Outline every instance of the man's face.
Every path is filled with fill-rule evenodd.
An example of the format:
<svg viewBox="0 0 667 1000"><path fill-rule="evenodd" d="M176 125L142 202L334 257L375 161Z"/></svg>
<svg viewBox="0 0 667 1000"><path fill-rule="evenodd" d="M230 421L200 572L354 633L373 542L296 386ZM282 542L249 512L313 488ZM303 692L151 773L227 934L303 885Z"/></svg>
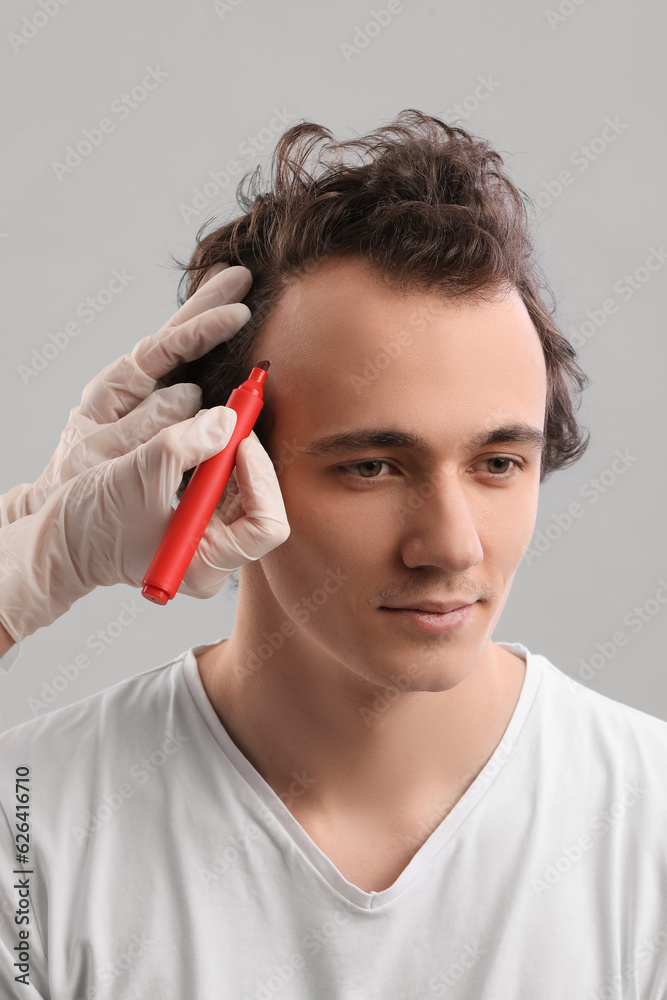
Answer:
<svg viewBox="0 0 667 1000"><path fill-rule="evenodd" d="M485 304L457 303L434 293L400 296L388 289L360 259L348 258L325 262L288 286L259 337L255 357L271 360L265 394L276 419L267 449L276 466L291 532L287 542L245 569L262 612L274 628L289 620L305 648L333 657L356 674L376 684L402 677L414 690L443 691L463 681L487 646L535 527L540 471L540 444L512 441L472 447L470 443L480 433L520 422L542 431L545 417L546 371L540 340L517 291ZM457 598L474 603L466 623L453 631L436 634L421 631L379 606ZM386 428L420 436L430 450L378 445L312 454L308 451L319 439L353 430Z"/></svg>

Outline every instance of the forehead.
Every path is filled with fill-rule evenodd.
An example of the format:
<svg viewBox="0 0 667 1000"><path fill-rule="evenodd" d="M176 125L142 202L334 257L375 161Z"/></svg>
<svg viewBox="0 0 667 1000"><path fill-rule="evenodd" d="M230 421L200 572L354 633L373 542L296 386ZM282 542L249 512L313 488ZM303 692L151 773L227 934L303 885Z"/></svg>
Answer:
<svg viewBox="0 0 667 1000"><path fill-rule="evenodd" d="M516 289L485 302L448 298L438 291L397 294L372 271L353 258L326 262L288 285L259 335L256 354L271 361L271 373L264 392L278 424L300 423L300 439L366 423L398 425L424 431L436 421L438 433L446 425L468 437L488 425L526 418L542 426L546 394L546 368L539 336Z"/></svg>

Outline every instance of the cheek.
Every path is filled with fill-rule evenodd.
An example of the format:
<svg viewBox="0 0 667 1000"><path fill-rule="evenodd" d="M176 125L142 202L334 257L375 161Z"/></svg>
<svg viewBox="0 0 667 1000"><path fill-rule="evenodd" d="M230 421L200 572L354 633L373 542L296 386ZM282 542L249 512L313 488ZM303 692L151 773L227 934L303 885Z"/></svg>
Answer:
<svg viewBox="0 0 667 1000"><path fill-rule="evenodd" d="M497 524L494 533L494 547L509 562L516 565L520 562L528 548L534 532L537 515L538 497L538 491L532 484L528 484L526 489L515 494L511 506L505 512L502 524Z"/></svg>
<svg viewBox="0 0 667 1000"><path fill-rule="evenodd" d="M297 470L289 469L281 479L281 488L291 532L286 542L262 560L269 582L281 592L302 594L321 588L329 576L341 573L357 586L384 561L391 559L396 532L387 528L389 513L381 517L379 499L361 496L360 491L346 490L319 477L297 475ZM342 590L332 602L330 607L347 600L348 590Z"/></svg>
<svg viewBox="0 0 667 1000"><path fill-rule="evenodd" d="M493 496L494 491L490 489L491 499L485 499L472 515L486 559L501 565L516 567L522 558L530 543L535 527L539 494L537 483L527 479L520 488L498 489L498 497Z"/></svg>
<svg viewBox="0 0 667 1000"><path fill-rule="evenodd" d="M307 475L294 469L286 471L279 481L291 532L284 549L293 542L292 553L322 552L353 553L361 540L379 532L378 503L370 504L369 499L342 488L334 477Z"/></svg>

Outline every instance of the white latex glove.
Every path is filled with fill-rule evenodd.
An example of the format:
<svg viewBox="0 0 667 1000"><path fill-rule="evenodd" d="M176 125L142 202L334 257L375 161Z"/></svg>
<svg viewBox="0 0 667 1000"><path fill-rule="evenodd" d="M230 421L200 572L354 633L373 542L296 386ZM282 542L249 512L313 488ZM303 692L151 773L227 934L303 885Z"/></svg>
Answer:
<svg viewBox="0 0 667 1000"><path fill-rule="evenodd" d="M97 587L124 583L139 588L174 510L170 504L184 472L224 449L236 425L236 411L219 405L167 427L129 453L94 466L60 486L36 513L24 516L0 531L0 620L16 643L60 617L79 599ZM253 432L238 445L236 471L239 490L216 509L178 591L201 599L215 595L231 571L270 552L289 537L290 530L273 462Z"/></svg>
<svg viewBox="0 0 667 1000"><path fill-rule="evenodd" d="M252 286L252 275L248 268L219 263L209 269L196 293L154 334L141 340L131 352L109 364L85 387L80 404L72 409L59 443L49 463L34 484L22 483L0 497L0 528L38 510L52 493L73 477L97 464L131 451L163 428L194 413L201 401L201 392L194 384L184 383L160 389L155 388L158 380L184 360L191 360L203 356L219 343L234 336L250 317L250 309L240 301Z"/></svg>
<svg viewBox="0 0 667 1000"><path fill-rule="evenodd" d="M106 367L85 387L80 405L73 409L54 456L35 484L22 484L0 498L0 620L16 643L66 612L76 600L96 587L123 582L139 587L173 511L171 502L184 472L221 450L229 439L236 421L236 412L223 406L200 412L201 390L189 382L155 390L157 380L184 361L204 355L222 340L230 339L250 319L250 310L241 302L253 280L248 268L217 264L208 270L201 287L159 331L136 344L134 350ZM288 538L290 531L273 463L254 432L239 444L236 467L178 591L202 599L216 594L231 571L271 550ZM158 460L152 450L141 452L142 445L157 448Z"/></svg>

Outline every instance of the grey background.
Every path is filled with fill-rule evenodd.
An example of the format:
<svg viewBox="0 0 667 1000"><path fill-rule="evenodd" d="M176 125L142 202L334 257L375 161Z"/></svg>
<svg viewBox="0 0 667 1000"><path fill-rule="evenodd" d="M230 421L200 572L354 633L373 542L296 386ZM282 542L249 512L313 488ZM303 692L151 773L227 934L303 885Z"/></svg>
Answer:
<svg viewBox="0 0 667 1000"><path fill-rule="evenodd" d="M592 381L578 414L593 438L583 460L542 487L534 544L543 536L543 552L521 565L494 640L519 641L603 694L667 720L665 661L667 570L665 555L665 270L636 271L667 236L665 215L664 16L660 5L582 2L535 2L450 4L428 0L393 2L391 20L347 59L344 49L387 3L340 2L334 5L256 0L102 4L42 0L51 11L36 30L24 21L43 9L36 1L3 5L3 93L13 95L4 105L0 245L2 282L2 454L0 492L38 478L85 386L102 368L162 325L175 312L177 280L168 256L189 257L198 227L211 215L222 221L234 216L237 175L185 221L183 209L230 160L241 160L242 174L269 159L281 132L302 119L322 123L339 139L362 135L412 106L489 139L502 156L512 180L540 205L537 238L558 305L558 320L573 341L583 333L578 359ZM130 587L99 588L49 627L25 639L14 667L0 672L0 731L34 717L29 698L41 700L56 677L66 678L48 709L60 708L174 657L187 648L232 634L236 597L228 584L207 602L180 595L165 608L154 606ZM115 267L134 276L126 288L74 338L26 385L19 371L76 315L77 304L106 286ZM116 128L70 173L58 180L52 165L106 116ZM140 83L149 66L168 75L124 120L110 110L114 101ZM117 633L99 655L91 651L88 638L107 628ZM598 328L587 316L610 298L618 307ZM66 667L83 651L93 663L69 681ZM638 288L625 300L614 284L637 271ZM622 124L613 142L598 142L608 118ZM125 601L138 610L131 624L114 629ZM591 145L596 159L580 170L577 149ZM568 168L574 181L557 192L553 182ZM582 515L563 527L570 503L580 503ZM622 472L613 466L617 451L633 456ZM292 117L274 132L276 108ZM474 94L482 79L490 80L492 92ZM252 153L247 137L259 135L260 149Z"/></svg>

